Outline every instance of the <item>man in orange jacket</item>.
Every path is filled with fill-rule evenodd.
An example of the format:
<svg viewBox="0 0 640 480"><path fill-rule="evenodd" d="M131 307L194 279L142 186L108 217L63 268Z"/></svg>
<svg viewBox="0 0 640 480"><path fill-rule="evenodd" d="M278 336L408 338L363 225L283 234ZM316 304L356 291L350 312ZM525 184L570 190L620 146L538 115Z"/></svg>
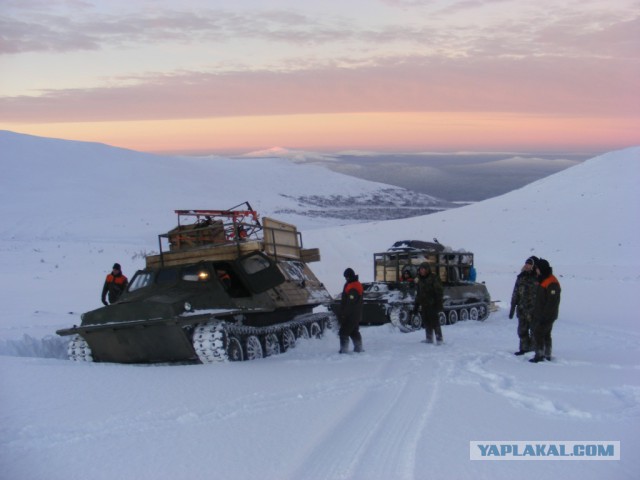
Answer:
<svg viewBox="0 0 640 480"><path fill-rule="evenodd" d="M102 291L102 303L105 305L112 304L117 301L120 296L126 289L128 285L128 279L122 272L121 267L119 263L115 263L112 268L112 273L108 274L105 281ZM107 293L108 295L108 299L109 303L107 303Z"/></svg>
<svg viewBox="0 0 640 480"><path fill-rule="evenodd" d="M535 348L535 356L529 362L537 363L544 360L551 360L552 341L551 334L554 321L557 319L559 311L560 297L561 290L559 282L553 274L553 270L546 259L539 259L536 263L536 269L539 283L533 313L533 333Z"/></svg>
<svg viewBox="0 0 640 480"><path fill-rule="evenodd" d="M340 327L339 331L340 345L340 349L339 353L348 353L349 343L349 339L353 340L354 348L354 352L363 352L362 338L359 329L359 325L362 317L363 299L363 287L353 269L347 268L344 272L345 284L341 298L341 305L339 317Z"/></svg>

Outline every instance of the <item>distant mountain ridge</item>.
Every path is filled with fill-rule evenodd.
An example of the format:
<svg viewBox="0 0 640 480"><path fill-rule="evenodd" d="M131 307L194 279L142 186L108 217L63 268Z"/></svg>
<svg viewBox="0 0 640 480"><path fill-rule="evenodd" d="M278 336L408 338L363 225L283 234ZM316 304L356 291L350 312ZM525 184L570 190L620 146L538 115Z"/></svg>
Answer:
<svg viewBox="0 0 640 480"><path fill-rule="evenodd" d="M455 202L477 202L503 194L578 164L598 153L574 152L402 152L347 151L328 153L274 147L269 149L246 153L235 158L285 158L295 163L322 166L335 172L370 181L381 182Z"/></svg>
<svg viewBox="0 0 640 480"><path fill-rule="evenodd" d="M118 211L136 211L142 223L153 225L149 232L168 222L167 217L177 208L227 208L248 200L263 215L283 216L305 228L315 228L342 223L395 219L427 214L459 206L431 196L384 184L354 178L312 165L300 165L282 158L244 159L159 156L95 143L45 138L0 130L0 161L3 167L0 215L10 217L16 204L25 205L32 211L30 222L0 226L0 236L17 235L64 236L68 234L82 235L81 231L96 221L98 230L130 228L119 220ZM50 220L65 210L69 210L69 222L63 226ZM91 211L101 211L106 204L108 213L99 220L91 218ZM129 193L135 191L135 202L129 201Z"/></svg>

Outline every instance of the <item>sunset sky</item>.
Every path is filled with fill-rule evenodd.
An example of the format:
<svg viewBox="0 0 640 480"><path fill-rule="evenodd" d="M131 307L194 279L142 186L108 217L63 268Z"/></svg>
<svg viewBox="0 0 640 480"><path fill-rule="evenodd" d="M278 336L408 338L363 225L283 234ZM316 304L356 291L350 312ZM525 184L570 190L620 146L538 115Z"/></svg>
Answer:
<svg viewBox="0 0 640 480"><path fill-rule="evenodd" d="M640 2L633 0L293 0L0 0L0 129L51 137L102 142L143 151L233 154L274 147L326 151L362 150L375 151L605 151L640 144Z"/></svg>

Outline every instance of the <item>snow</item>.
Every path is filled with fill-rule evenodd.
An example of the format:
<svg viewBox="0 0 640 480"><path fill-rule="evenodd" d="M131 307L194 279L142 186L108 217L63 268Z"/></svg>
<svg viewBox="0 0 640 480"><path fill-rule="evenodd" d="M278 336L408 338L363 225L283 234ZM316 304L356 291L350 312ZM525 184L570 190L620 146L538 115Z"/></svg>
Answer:
<svg viewBox="0 0 640 480"><path fill-rule="evenodd" d="M382 186L280 159L195 159L160 157L93 144L45 139L0 132L0 263L3 312L0 325L0 477L15 480L231 478L294 479L495 479L500 478L635 479L640 471L640 337L636 297L639 285L640 147L608 153L504 195L472 205L422 217L371 223L305 216L292 197L312 193L329 197L337 192L373 194ZM423 332L401 333L388 326L362 328L365 354L338 355L338 339L332 331L319 340L303 340L285 354L250 362L203 365L155 365L79 364L60 358L63 342L53 331L79 323L79 314L98 306L102 283L113 262L119 261L129 277L144 264L144 254L158 249L156 235L172 229L177 208L226 208L247 200L262 213L302 226L305 248L320 248L322 260L310 266L333 294L341 289L343 268L353 267L364 282L372 279L372 253L385 250L397 240L438 238L445 245L474 252L479 276L501 307L484 322L461 322L443 329L445 345L439 347L422 344ZM508 301L520 265L532 254L549 259L563 288L559 318L554 327L554 361L534 364L512 354L517 347L516 320L508 320ZM621 441L621 461L469 461L469 441Z"/></svg>

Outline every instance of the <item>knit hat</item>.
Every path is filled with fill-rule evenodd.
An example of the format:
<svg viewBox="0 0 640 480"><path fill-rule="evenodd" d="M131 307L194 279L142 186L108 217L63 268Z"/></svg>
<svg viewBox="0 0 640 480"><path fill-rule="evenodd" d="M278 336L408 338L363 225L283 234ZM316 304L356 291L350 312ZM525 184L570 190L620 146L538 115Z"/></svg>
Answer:
<svg viewBox="0 0 640 480"><path fill-rule="evenodd" d="M547 260L543 259L539 259L536 263L536 267L540 272L540 278L544 279L545 278L552 274L552 268Z"/></svg>
<svg viewBox="0 0 640 480"><path fill-rule="evenodd" d="M431 265L427 262L422 262L419 267L418 274L419 277L422 278L431 274L432 270ZM425 268L426 273L424 275L421 270L421 269Z"/></svg>
<svg viewBox="0 0 640 480"><path fill-rule="evenodd" d="M530 264L534 266L534 268L537 264L539 260L539 258L535 256L530 256L525 262L525 264Z"/></svg>
<svg viewBox="0 0 640 480"><path fill-rule="evenodd" d="M352 268L348 268L344 270L343 276L349 281L351 281L356 278L356 275L353 269Z"/></svg>
<svg viewBox="0 0 640 480"><path fill-rule="evenodd" d="M116 269L121 271L121 267L119 263L115 263L112 268L112 269Z"/></svg>

